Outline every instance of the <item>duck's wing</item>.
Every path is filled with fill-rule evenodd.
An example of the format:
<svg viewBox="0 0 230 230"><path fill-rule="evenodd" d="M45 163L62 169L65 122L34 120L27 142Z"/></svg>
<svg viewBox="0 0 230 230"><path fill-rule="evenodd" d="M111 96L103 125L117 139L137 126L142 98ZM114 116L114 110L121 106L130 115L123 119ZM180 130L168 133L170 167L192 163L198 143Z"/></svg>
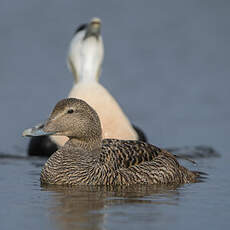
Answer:
<svg viewBox="0 0 230 230"><path fill-rule="evenodd" d="M132 125L136 132L138 136L138 139L139 141L148 142L148 140L145 134L142 130L143 129L141 129L135 125L133 123Z"/></svg>
<svg viewBox="0 0 230 230"><path fill-rule="evenodd" d="M171 158L171 159L176 162L173 163L177 163L176 158L170 153L153 145L144 142L138 141L131 141L111 139L104 139L103 141L101 154L100 155L100 161L104 163L108 164L116 169L123 168L128 168L132 166L138 165L144 162L148 162L152 161L160 156L165 155L165 157Z"/></svg>

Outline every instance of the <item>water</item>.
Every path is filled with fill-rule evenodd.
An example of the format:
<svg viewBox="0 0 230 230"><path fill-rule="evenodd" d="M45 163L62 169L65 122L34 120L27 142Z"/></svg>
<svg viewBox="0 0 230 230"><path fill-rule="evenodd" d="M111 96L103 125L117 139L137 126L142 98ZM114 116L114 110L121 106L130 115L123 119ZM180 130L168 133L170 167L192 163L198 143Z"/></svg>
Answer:
<svg viewBox="0 0 230 230"><path fill-rule="evenodd" d="M230 111L229 102L230 94L229 85L230 61L229 2L222 0L184 1L180 0L170 1L102 1L98 3L90 1L52 1L2 0L0 10L0 95L1 113L0 152L21 156L17 159L0 158L0 229L157 229L206 229L229 228L230 206L229 195L230 189L228 163L230 159L229 151ZM37 158L25 158L28 139L21 138L21 131L45 119L56 102L67 95L72 83L72 77L66 67L64 58L67 52L68 44L76 25L89 20L94 16L100 17L103 22L103 33L105 45L105 59L101 81L117 99L133 122L144 129L150 142L161 147L172 147L204 145L212 146L221 154L221 158L198 159L195 166L188 162L181 161L186 167L203 171L209 174L205 182L172 188L145 186L125 188L103 188L81 187L76 190L56 187L41 187L39 181L40 170L46 160Z"/></svg>

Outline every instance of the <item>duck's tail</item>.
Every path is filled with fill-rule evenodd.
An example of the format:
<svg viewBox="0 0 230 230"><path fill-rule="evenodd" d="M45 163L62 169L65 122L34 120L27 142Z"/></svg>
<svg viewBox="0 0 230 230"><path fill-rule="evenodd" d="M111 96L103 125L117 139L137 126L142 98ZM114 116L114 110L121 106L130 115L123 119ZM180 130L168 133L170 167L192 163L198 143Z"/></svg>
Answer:
<svg viewBox="0 0 230 230"><path fill-rule="evenodd" d="M199 183L200 182L204 182L205 179L207 179L208 175L207 173L199 171L191 171L192 175L193 173L194 178L194 182Z"/></svg>

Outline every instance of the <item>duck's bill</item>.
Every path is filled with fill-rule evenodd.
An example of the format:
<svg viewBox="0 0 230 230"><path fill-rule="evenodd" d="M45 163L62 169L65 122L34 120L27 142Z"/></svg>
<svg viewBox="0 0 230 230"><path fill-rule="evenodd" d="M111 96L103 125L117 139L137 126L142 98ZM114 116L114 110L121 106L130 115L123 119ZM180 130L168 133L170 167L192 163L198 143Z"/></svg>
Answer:
<svg viewBox="0 0 230 230"><path fill-rule="evenodd" d="M101 23L100 19L96 18L94 18L88 25L84 39L86 39L93 36L97 38L100 36L101 24Z"/></svg>
<svg viewBox="0 0 230 230"><path fill-rule="evenodd" d="M42 123L40 124L39 124L32 128L27 129L23 131L22 136L32 137L36 136L34 137L39 136L44 136L53 135L57 132L46 132L43 130L44 126L44 124Z"/></svg>

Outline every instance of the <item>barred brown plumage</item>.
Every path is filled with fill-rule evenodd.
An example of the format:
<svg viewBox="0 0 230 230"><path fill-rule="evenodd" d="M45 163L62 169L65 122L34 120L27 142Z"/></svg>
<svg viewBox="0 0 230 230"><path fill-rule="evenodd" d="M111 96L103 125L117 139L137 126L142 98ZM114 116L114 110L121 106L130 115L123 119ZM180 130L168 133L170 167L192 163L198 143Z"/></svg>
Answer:
<svg viewBox="0 0 230 230"><path fill-rule="evenodd" d="M179 164L174 155L153 145L138 141L132 141L112 139L106 139L102 140L102 132L99 118L96 112L85 102L81 100L73 98L69 98L58 102L48 120L42 130L33 130L32 135L45 134L65 135L69 137L69 141L49 158L41 172L41 183L46 184L71 185L120 185L143 184L176 184L196 182L199 177L200 173L190 171ZM70 109L74 111L73 113L67 113Z"/></svg>

